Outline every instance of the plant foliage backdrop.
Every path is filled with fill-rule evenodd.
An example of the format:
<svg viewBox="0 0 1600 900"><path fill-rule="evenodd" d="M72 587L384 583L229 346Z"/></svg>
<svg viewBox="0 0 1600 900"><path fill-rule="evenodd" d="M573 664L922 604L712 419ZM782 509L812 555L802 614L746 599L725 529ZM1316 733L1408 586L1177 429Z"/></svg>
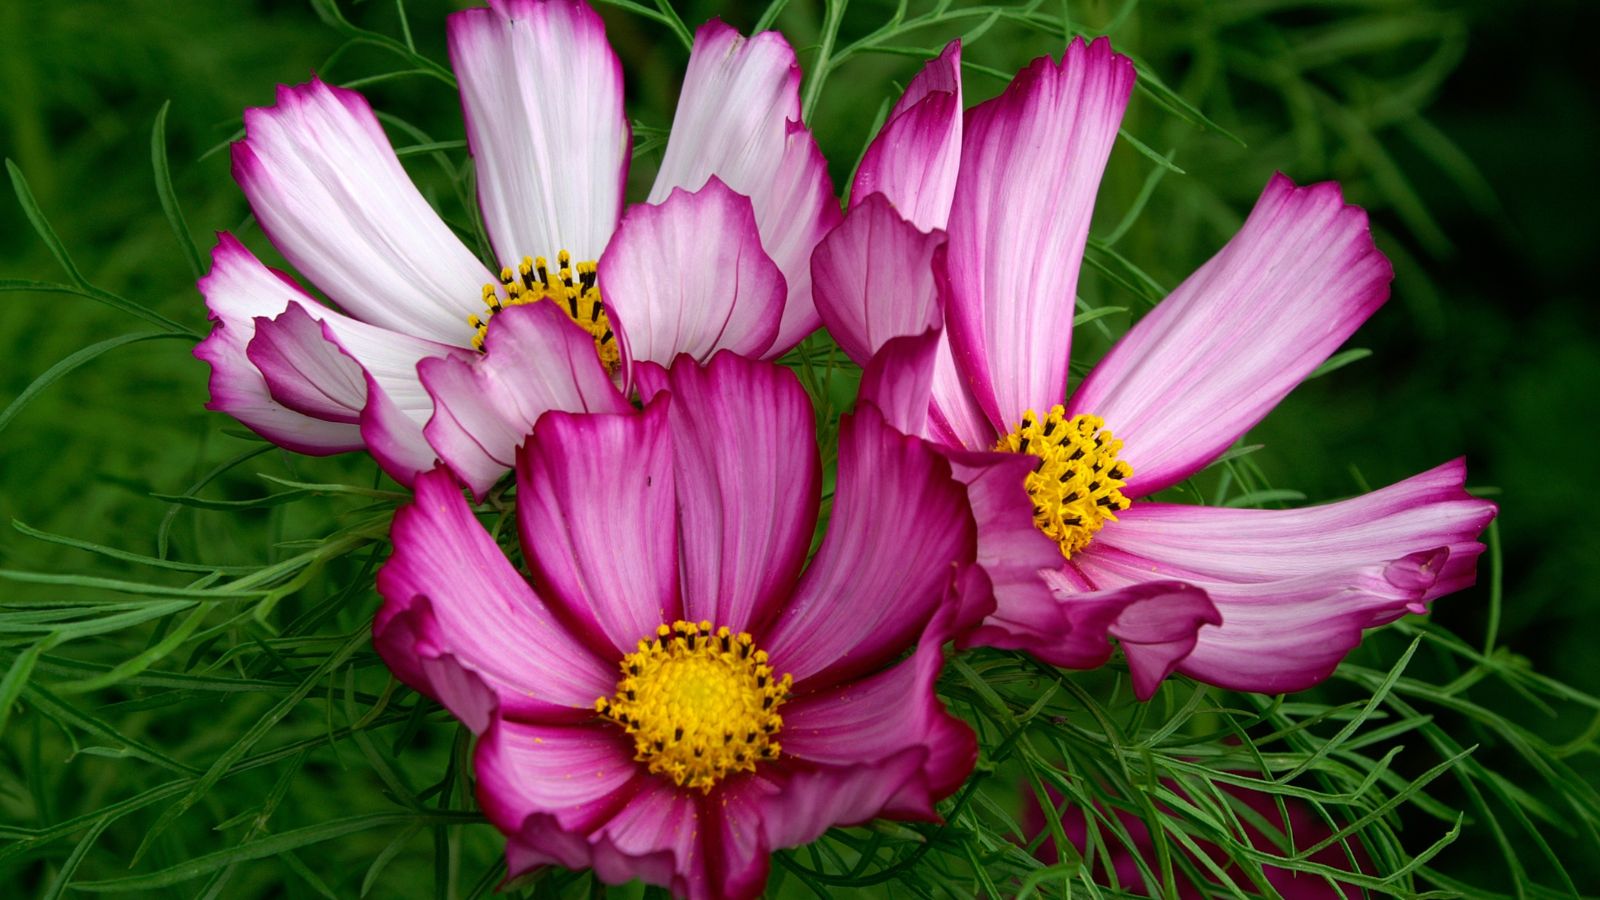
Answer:
<svg viewBox="0 0 1600 900"><path fill-rule="evenodd" d="M1365 847L1375 866L1352 881L1371 895L1569 896L1600 891L1600 794L1595 791L1600 678L1592 667L1600 530L1582 503L1600 394L1594 307L1578 286L1596 236L1595 209L1568 179L1595 156L1595 104L1576 59L1596 16L1580 3L1272 0L1105 2L649 4L618 0L600 7L625 66L635 137L634 200L659 159L692 24L716 14L742 30L780 27L801 53L806 110L839 184L919 61L963 36L968 104L990 97L1032 56L1060 51L1069 36L1107 34L1139 63L1140 83L1098 202L1076 336L1087 362L1228 237L1273 169L1303 182L1335 177L1373 216L1380 246L1396 263L1395 299L1225 461L1186 486L1206 502L1250 507L1329 500L1388 482L1466 450L1474 488L1502 504L1475 589L1441 600L1431 620L1406 620L1372 636L1322 688L1283 698L1236 695L1174 679L1148 704L1134 703L1117 669L1071 675L995 650L965 654L947 668L940 692L979 733L983 758L969 785L943 806L947 824L843 829L774 859L773 896L1132 896L1137 888L1095 888L1078 856L1037 852L1062 832L1058 814L1026 827L1027 799L1060 795L1079 808L1121 809L1152 825L1151 883L1205 870L1186 849L1207 841L1258 870L1237 891L1270 893L1259 863L1319 872L1306 851L1252 847L1223 784L1308 801L1340 826L1330 845ZM444 2L126 2L0 5L0 132L18 202L0 207L0 516L9 526L0 538L0 882L21 897L113 892L162 897L483 897L501 882L500 838L473 809L467 732L433 703L396 684L369 647L373 575L400 492L361 454L315 460L282 452L204 408L206 369L188 354L207 321L194 286L212 230L235 229L277 265L227 174L225 143L238 136L240 111L312 72L369 94L415 179L472 244L471 175L443 45ZM824 449L854 393L855 372L820 334L788 358L817 402ZM605 891L585 874L550 872L512 891L553 897ZM1525 53L1504 35L1510 23L1543 46ZM1101 840L1132 840L1110 815Z"/></svg>

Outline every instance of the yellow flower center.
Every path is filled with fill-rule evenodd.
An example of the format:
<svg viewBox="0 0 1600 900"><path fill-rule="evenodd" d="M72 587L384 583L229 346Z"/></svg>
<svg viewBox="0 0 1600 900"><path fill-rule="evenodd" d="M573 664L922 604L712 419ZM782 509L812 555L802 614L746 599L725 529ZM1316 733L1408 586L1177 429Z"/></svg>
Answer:
<svg viewBox="0 0 1600 900"><path fill-rule="evenodd" d="M556 301L572 320L593 337L597 355L608 373L615 373L620 365L619 349L604 308L602 297L596 283L596 262L580 262L573 268L570 254L563 249L558 256L558 270L552 275L545 257L524 257L517 269L505 267L500 274L500 283L483 285L482 296L486 309L485 314L468 316L468 324L476 330L471 342L475 348L482 350L490 319L505 307L526 304L548 299Z"/></svg>
<svg viewBox="0 0 1600 900"><path fill-rule="evenodd" d="M1127 509L1132 503L1119 492L1133 472L1127 463L1116 460L1123 443L1115 439L1100 417L1080 414L1066 420L1064 407L1056 404L1042 423L1032 409L1024 413L1020 427L998 440L995 450L1032 454L1040 460L1024 483L1032 501L1036 527L1059 544L1062 554L1067 558L1090 543L1106 520L1116 521L1115 513Z"/></svg>
<svg viewBox="0 0 1600 900"><path fill-rule="evenodd" d="M595 709L604 717L622 726L635 739L635 761L647 763L650 772L671 778L678 785L707 792L730 773L755 770L756 761L777 759L781 747L774 738L783 723L777 712L788 696L793 677L775 678L764 651L755 649L750 633L733 634L725 625L713 631L711 622L678 622L659 626L653 639L640 639L637 651L623 657L616 695L596 700Z"/></svg>

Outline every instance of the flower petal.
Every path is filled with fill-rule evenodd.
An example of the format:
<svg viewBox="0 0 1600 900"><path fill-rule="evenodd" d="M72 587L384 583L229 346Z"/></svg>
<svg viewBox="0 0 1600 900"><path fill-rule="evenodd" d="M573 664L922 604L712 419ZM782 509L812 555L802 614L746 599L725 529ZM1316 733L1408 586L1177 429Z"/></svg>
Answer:
<svg viewBox="0 0 1600 900"><path fill-rule="evenodd" d="M418 367L420 379L434 401L434 414L423 431L440 458L481 498L514 463L517 448L526 440L536 421L547 411L619 413L632 409L615 387L596 355L592 337L572 323L556 304L544 301L506 308L491 320L483 353L460 358L424 360Z"/></svg>
<svg viewBox="0 0 1600 900"><path fill-rule="evenodd" d="M878 409L889 426L905 434L923 435L927 426L935 354L940 346L941 332L930 330L919 335L893 338L875 353L863 371L858 392L858 402L870 403Z"/></svg>
<svg viewBox="0 0 1600 900"><path fill-rule="evenodd" d="M1053 589L1043 600L1036 594L1012 594L1010 603L962 640L962 645L1024 650L1044 662L1061 667L1083 669L1096 668L1109 660L1114 649L1109 639L1116 637L1127 658L1136 697L1147 700L1161 683L1192 651L1207 625L1217 626L1222 620L1216 604L1199 587L1175 581L1147 581L1112 590L1084 591L1064 580L1055 572L1046 572L1043 581Z"/></svg>
<svg viewBox="0 0 1600 900"><path fill-rule="evenodd" d="M648 373L642 383L662 384L673 394L670 411L678 510L677 536L681 561L682 596L686 618L727 626L733 630L758 632L790 593L805 558L816 519L821 479L811 402L793 374L786 369L723 352L703 368L684 360L665 372L648 362L640 368Z"/></svg>
<svg viewBox="0 0 1600 900"><path fill-rule="evenodd" d="M599 262L599 283L625 358L668 366L682 353L704 363L722 348L751 358L765 354L777 335L787 291L783 275L763 250L749 199L734 192L713 175L696 193L676 189L659 205L642 204L631 207Z"/></svg>
<svg viewBox="0 0 1600 900"><path fill-rule="evenodd" d="M450 474L437 468L415 480L415 501L397 512L392 529L394 552L378 573L377 588L385 600L373 623L375 648L403 681L440 701L475 728L486 724L483 704L457 666L495 693L500 713L542 721L592 717L594 700L613 692L618 672L570 634L510 563L470 510Z"/></svg>
<svg viewBox="0 0 1600 900"><path fill-rule="evenodd" d="M1425 600L1465 588L1474 582L1476 559L1484 548L1476 539L1498 511L1493 503L1473 497L1464 490L1465 463L1458 459L1381 489L1340 502L1289 510L1236 509L1138 502L1098 534L1088 554L1092 560L1117 558L1125 567L1148 571L1155 577L1248 583L1268 581L1393 560L1410 553L1444 547L1450 556Z"/></svg>
<svg viewBox="0 0 1600 900"><path fill-rule="evenodd" d="M667 430L669 397L652 402L643 413L620 415L548 413L541 417L519 454L517 468L519 527L529 567L546 594L603 655L621 656L632 651L639 640L654 635L657 626L680 619L673 460L674 435Z"/></svg>
<svg viewBox="0 0 1600 900"><path fill-rule="evenodd" d="M645 788L648 772L633 761L633 741L618 728L597 722L569 725L533 724L497 718L480 737L472 759L479 801L487 819L515 839L530 817L544 815L555 828L579 835L592 831L614 816L622 805ZM587 865L585 858L550 860L576 869Z"/></svg>
<svg viewBox="0 0 1600 900"><path fill-rule="evenodd" d="M963 121L960 69L961 43L957 38L919 71L864 154L851 189L850 204L853 208L874 193L883 194L907 221L922 231L946 228L960 167Z"/></svg>
<svg viewBox="0 0 1600 900"><path fill-rule="evenodd" d="M1448 571L1449 549L1443 547L1406 554L1390 562L1379 562L1254 583L1188 579L1192 585L1205 591L1222 617L1221 627L1202 630L1192 651L1176 668L1182 674L1228 689L1266 693L1286 693L1305 689L1327 678L1342 659L1360 643L1363 630L1392 622L1410 612L1426 612L1426 600L1443 571ZM1143 583L1150 574L1127 559L1084 553L1078 563L1083 574L1104 589Z"/></svg>
<svg viewBox="0 0 1600 900"><path fill-rule="evenodd" d="M406 174L364 97L315 79L306 85L279 88L276 106L245 110L246 139L232 146L234 174L262 226L275 245L296 268L356 318L388 329L465 346L473 333L465 319L481 307L481 286L495 279L439 218Z"/></svg>
<svg viewBox="0 0 1600 900"><path fill-rule="evenodd" d="M1134 470L1123 493L1135 498L1171 485L1208 464L1272 409L1386 300L1393 269L1372 242L1365 212L1345 204L1338 185L1330 182L1300 188L1280 173L1272 178L1238 235L1122 338L1088 376L1068 405L1070 413L1099 414L1125 446L1121 456Z"/></svg>
<svg viewBox="0 0 1600 900"><path fill-rule="evenodd" d="M317 305L289 277L265 267L230 234L220 233L210 272L197 283L206 300L213 331L194 349L194 355L211 366L208 409L228 413L270 441L297 452L322 455L363 448L358 426L346 415L330 422L292 409L274 399L260 370L248 359L248 348L255 335L255 317L278 315L291 305Z"/></svg>
<svg viewBox="0 0 1600 900"><path fill-rule="evenodd" d="M460 83L469 147L476 163L478 195L485 225L502 266L516 266L524 256L555 258L561 249L570 250L575 260L596 261L619 220L631 146L630 129L623 108L623 78L620 62L607 41L603 22L594 10L579 0L493 0L490 7L464 10L448 16L450 61Z"/></svg>
<svg viewBox="0 0 1600 900"><path fill-rule="evenodd" d="M874 406L862 405L841 424L837 488L828 532L787 607L760 643L768 650L776 670L793 674L798 690L819 687L877 668L903 651L927 625L959 567L974 561L975 531L962 485L951 477L949 465L929 444L891 429Z"/></svg>
<svg viewBox="0 0 1600 900"><path fill-rule="evenodd" d="M698 29L663 161L647 202L658 205L676 188L697 190L714 174L730 188L750 198L764 249L784 275L788 292L779 334L766 356L780 356L820 324L811 300L809 259L816 244L839 220L840 214L825 162L809 130L800 122L799 69L792 49L778 32L764 32L747 39L729 26L714 19Z"/></svg>
<svg viewBox="0 0 1600 900"><path fill-rule="evenodd" d="M811 259L812 286L816 309L831 335L849 358L862 366L891 338L919 334L942 323L932 261L935 250L945 241L943 232L922 233L899 214L883 194L873 194L851 210L842 223L822 240Z"/></svg>
<svg viewBox="0 0 1600 900"><path fill-rule="evenodd" d="M1135 79L1134 66L1102 37L1090 45L1074 39L1059 66L1046 56L1022 71L1002 95L971 110L966 121L960 174L950 219L948 268L952 292L945 318L957 359L978 385L977 398L1001 431L1014 426L1028 408L1043 412L1064 397L1077 280L1098 185Z"/></svg>

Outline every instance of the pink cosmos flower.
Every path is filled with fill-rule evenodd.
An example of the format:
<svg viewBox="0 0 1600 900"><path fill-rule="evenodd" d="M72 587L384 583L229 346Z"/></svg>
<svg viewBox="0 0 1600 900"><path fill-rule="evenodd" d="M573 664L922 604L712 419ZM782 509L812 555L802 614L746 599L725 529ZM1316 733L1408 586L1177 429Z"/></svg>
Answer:
<svg viewBox="0 0 1600 900"><path fill-rule="evenodd" d="M1373 244L1363 210L1345 204L1335 183L1301 187L1275 175L1238 234L1119 341L1069 396L1067 378L1076 285L1098 184L1135 79L1134 66L1102 40L1072 42L1059 64L1046 56L1025 68L999 97L961 113L958 44L953 43L914 79L863 159L845 219L818 247L812 262L816 305L840 346L863 366L878 351L863 388L903 428L946 446L970 488L980 530L979 556L993 582L998 609L967 641L1023 650L1063 667L1092 667L1109 658L1113 636L1125 651L1137 694L1147 698L1172 670L1226 688L1266 692L1297 691L1326 678L1367 629L1425 609L1430 600L1472 584L1481 532L1496 508L1464 492L1465 465L1459 459L1363 497L1300 510L1223 509L1152 502L1145 498L1212 463L1332 352L1387 298L1392 268Z"/></svg>
<svg viewBox="0 0 1600 900"><path fill-rule="evenodd" d="M975 529L962 486L930 445L889 428L879 410L865 404L843 422L830 526L813 560L805 565L818 511L820 475L811 405L792 372L723 352L703 366L686 356L669 370L647 361L637 368L645 408L618 414L545 413L517 458L517 517L529 583L477 521L448 470L437 469L416 479L416 500L395 517L393 555L378 575L384 602L374 624L374 646L401 680L439 700L479 735L474 758L481 807L506 836L512 877L544 864L591 868L608 884L638 878L690 897L755 897L765 883L771 851L811 841L828 828L876 817L935 820L934 803L958 787L974 764L977 743L969 729L946 712L933 693L943 642L993 608L974 558ZM904 511L916 509L916 540L907 540Z"/></svg>
<svg viewBox="0 0 1600 900"><path fill-rule="evenodd" d="M808 260L815 243L840 217L824 162L800 118L797 64L785 39L771 31L747 39L719 21L708 22L696 36L669 142L647 206L632 212L618 231L631 144L623 108L621 67L597 14L580 0L493 0L490 6L449 16L449 50L459 81L481 212L500 269L487 268L436 213L409 179L365 98L319 81L279 90L277 105L245 111L246 138L233 146L234 174L273 245L342 312L317 301L288 276L266 267L230 234L220 234L210 273L199 282L215 326L195 355L212 366L210 408L229 413L268 439L293 450L320 455L365 447L402 483L460 450L462 422L429 425L434 403L418 361L432 361L434 378L461 383L504 310L529 303L563 315L519 316L546 345L588 344L593 363L543 356L520 360L519 379L546 385L545 401L564 409L618 409L616 389L595 395L591 368L626 385L634 359L667 363L681 350L704 358L720 346L757 356L776 356L819 324L810 297ZM749 277L745 293L778 310L708 319L717 310L675 308L639 276L644 264L688 279ZM481 492L504 472L508 459L486 472L481 460L466 475ZM672 243L694 230L707 249ZM609 244L618 261L596 267ZM713 241L707 228L733 229Z"/></svg>

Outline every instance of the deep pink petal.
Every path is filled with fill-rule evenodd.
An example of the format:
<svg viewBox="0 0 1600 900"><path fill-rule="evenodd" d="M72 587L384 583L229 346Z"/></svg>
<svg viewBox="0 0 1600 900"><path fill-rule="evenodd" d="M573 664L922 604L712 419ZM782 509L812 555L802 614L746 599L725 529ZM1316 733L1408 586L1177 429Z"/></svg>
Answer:
<svg viewBox="0 0 1600 900"><path fill-rule="evenodd" d="M473 757L479 803L489 820L514 839L531 816L545 815L556 828L581 835L612 819L624 803L645 788L644 780L654 778L633 760L634 742L617 727L598 721L557 725L524 723L499 718L481 735ZM589 864L583 859L551 860L577 869Z"/></svg>
<svg viewBox="0 0 1600 900"><path fill-rule="evenodd" d="M874 406L862 405L841 424L837 486L828 533L786 608L762 641L778 670L792 674L798 686L827 684L878 668L914 641L936 610L958 568L974 561L975 531L963 486L951 477L949 464L929 444L891 429Z"/></svg>
<svg viewBox="0 0 1600 900"><path fill-rule="evenodd" d="M863 156L852 186L850 202L852 208L876 192L885 196L906 220L924 232L946 227L960 167L963 121L960 67L961 46L959 39L952 41L914 77L884 125Z"/></svg>
<svg viewBox="0 0 1600 900"><path fill-rule="evenodd" d="M713 19L698 29L662 164L647 202L659 204L676 188L696 191L714 174L733 190L750 198L765 251L783 273L788 292L778 336L766 356L774 357L786 351L821 323L812 304L809 259L818 241L839 221L840 214L825 162L809 130L800 122L799 69L792 49L778 32L764 32L747 39L724 23Z"/></svg>
<svg viewBox="0 0 1600 900"><path fill-rule="evenodd" d="M1337 183L1323 183L1300 188L1280 173L1272 178L1239 233L1120 340L1090 374L1068 404L1069 412L1099 415L1124 446L1121 456L1134 470L1123 493L1135 498L1171 485L1208 464L1272 409L1386 300L1393 269L1372 242L1365 211L1345 204Z"/></svg>
<svg viewBox="0 0 1600 900"><path fill-rule="evenodd" d="M642 204L631 207L599 262L599 283L624 356L632 362L649 361L667 367L682 353L702 363L723 348L748 357L762 357L776 337L787 293L784 277L763 249L749 199L734 192L713 175L696 193L676 189L659 205Z"/></svg>
<svg viewBox="0 0 1600 900"><path fill-rule="evenodd" d="M855 207L817 247L811 261L813 293L818 313L841 350L861 367L890 338L919 334L942 323L932 263L933 252L945 241L943 232L924 233L905 220L882 194L873 194Z"/></svg>
<svg viewBox="0 0 1600 900"><path fill-rule="evenodd" d="M687 619L710 621L737 631L758 631L789 595L803 563L815 525L821 478L811 403L792 372L777 366L721 352L704 368L684 359L664 373L652 364L641 365L641 388L664 384L673 394L670 412L678 506L678 529L683 604Z"/></svg>
<svg viewBox="0 0 1600 900"><path fill-rule="evenodd" d="M905 434L920 435L926 433L935 357L942 335L935 329L918 335L894 338L875 353L864 369L858 393L858 402L869 403L876 407L890 427Z"/></svg>
<svg viewBox="0 0 1600 900"><path fill-rule="evenodd" d="M233 171L259 221L275 245L296 268L357 319L396 331L464 347L473 334L465 319L481 308L481 286L495 279L433 211L406 174L364 97L315 79L306 85L279 88L276 106L247 109L244 115L247 139L233 145Z"/></svg>
<svg viewBox="0 0 1600 900"><path fill-rule="evenodd" d="M266 268L230 234L220 233L210 272L197 283L206 300L212 325L211 334L195 348L194 355L211 366L209 409L228 413L270 441L298 452L321 455L358 449L363 446L358 427L345 415L330 422L292 409L273 398L261 371L248 359L248 347L255 335L255 319L260 316L276 316L292 305L318 305L285 275Z"/></svg>
<svg viewBox="0 0 1600 900"><path fill-rule="evenodd" d="M565 629L511 564L471 512L451 475L439 468L416 479L414 502L397 512L391 533L395 551L379 572L376 586L385 600L374 621L374 646L396 674L416 689L433 696L474 727L486 724L484 705L473 680L495 692L501 714L541 719L568 719L592 715L594 700L614 692L617 675L614 665L597 657Z"/></svg>
<svg viewBox="0 0 1600 900"><path fill-rule="evenodd" d="M1425 600L1468 587L1475 578L1475 561L1484 548L1476 539L1498 511L1493 503L1473 497L1464 490L1465 463L1458 459L1390 486L1340 502L1289 510L1236 509L1137 502L1095 537L1092 559L1117 559L1127 567L1149 571L1153 577L1250 583L1274 580L1387 561L1412 553L1443 547L1449 550L1448 560Z"/></svg>
<svg viewBox="0 0 1600 900"><path fill-rule="evenodd" d="M1089 45L1074 39L1059 65L1045 56L1022 71L1002 95L971 110L966 121L960 174L949 224L949 296L945 316L957 362L973 382L980 405L1003 431L1015 426L1027 408L1042 413L1064 397L1077 281L1098 185L1135 79L1134 66L1102 37Z"/></svg>
<svg viewBox="0 0 1600 900"><path fill-rule="evenodd" d="M620 656L633 651L638 640L652 636L659 625L680 619L673 459L674 435L668 431L668 397L661 397L639 414L607 415L552 412L541 417L519 455L517 470L519 527L528 564L549 600L596 646Z"/></svg>
<svg viewBox="0 0 1600 900"><path fill-rule="evenodd" d="M517 448L525 441L539 417L547 411L618 413L630 409L596 356L593 340L554 303L542 301L505 309L490 321L483 354L454 359L426 360L419 367L420 380L434 400L435 412L423 431L440 458L481 497L513 465Z"/></svg>
<svg viewBox="0 0 1600 900"><path fill-rule="evenodd" d="M448 16L449 51L460 89L484 223L502 266L516 266L524 256L555 258L560 250L569 250L575 260L595 261L609 239L620 214L631 145L630 130L623 108L623 78L620 62L607 42L603 22L593 9L579 0L495 0L489 8L468 9Z"/></svg>

